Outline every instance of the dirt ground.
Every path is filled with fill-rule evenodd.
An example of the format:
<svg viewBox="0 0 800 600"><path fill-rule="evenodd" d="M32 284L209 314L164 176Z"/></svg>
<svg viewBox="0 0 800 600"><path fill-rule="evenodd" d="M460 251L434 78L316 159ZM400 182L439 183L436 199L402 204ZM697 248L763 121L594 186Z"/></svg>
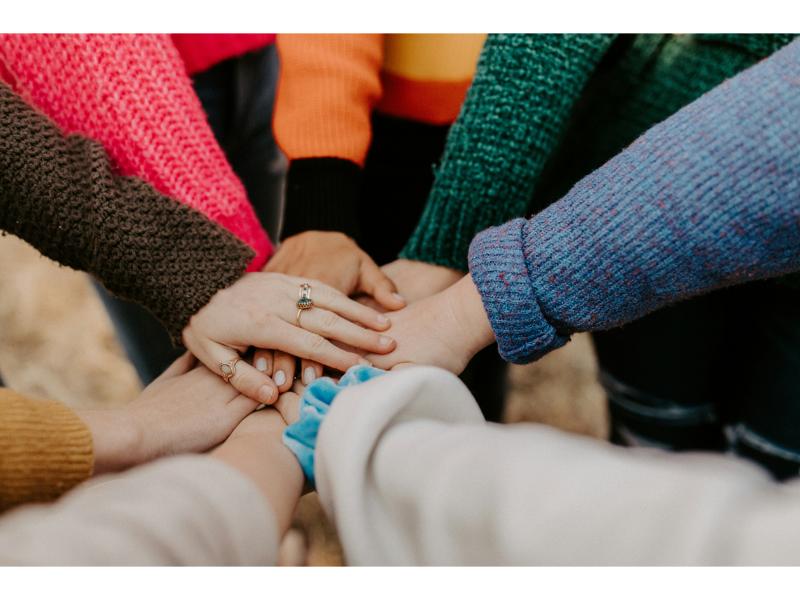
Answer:
<svg viewBox="0 0 800 600"><path fill-rule="evenodd" d="M0 374L7 385L27 394L60 400L74 407L119 406L135 397L140 388L136 374L122 352L102 306L84 275L56 265L15 237L0 237ZM544 423L585 435L605 437L607 429L607 417L603 392L597 382L595 360L589 336L578 335L571 343L532 365L511 368L511 389L507 404L505 420L512 423L530 421ZM301 500L294 526L282 549L284 564L342 565L343 557L334 530L324 516L314 493Z"/></svg>

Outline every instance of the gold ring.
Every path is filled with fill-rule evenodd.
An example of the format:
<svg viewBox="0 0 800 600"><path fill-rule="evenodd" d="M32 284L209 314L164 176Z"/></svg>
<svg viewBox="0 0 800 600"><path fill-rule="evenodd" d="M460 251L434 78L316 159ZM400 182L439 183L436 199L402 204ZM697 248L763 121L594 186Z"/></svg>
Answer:
<svg viewBox="0 0 800 600"><path fill-rule="evenodd" d="M304 283L300 285L299 298L296 304L297 309L296 320L297 327L301 327L300 322L300 318L303 311L312 308L314 305L311 295L311 285L307 283Z"/></svg>
<svg viewBox="0 0 800 600"><path fill-rule="evenodd" d="M222 379L227 383L235 376L236 372L236 365L242 359L237 357L237 358L231 360L223 363L219 363L219 368L222 374Z"/></svg>

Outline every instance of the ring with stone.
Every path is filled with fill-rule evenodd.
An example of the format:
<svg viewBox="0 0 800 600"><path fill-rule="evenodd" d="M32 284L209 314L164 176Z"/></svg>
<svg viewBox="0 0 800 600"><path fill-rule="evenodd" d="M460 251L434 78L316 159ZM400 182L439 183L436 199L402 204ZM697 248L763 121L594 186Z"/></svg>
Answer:
<svg viewBox="0 0 800 600"><path fill-rule="evenodd" d="M219 367L221 374L223 380L227 383L235 376L236 372L236 366L239 361L240 363L241 358L235 358L230 361L219 363Z"/></svg>
<svg viewBox="0 0 800 600"><path fill-rule="evenodd" d="M307 283L304 283L300 285L299 298L296 304L297 309L296 320L297 327L300 327L300 319L302 312L313 307L314 305L311 295L311 285Z"/></svg>

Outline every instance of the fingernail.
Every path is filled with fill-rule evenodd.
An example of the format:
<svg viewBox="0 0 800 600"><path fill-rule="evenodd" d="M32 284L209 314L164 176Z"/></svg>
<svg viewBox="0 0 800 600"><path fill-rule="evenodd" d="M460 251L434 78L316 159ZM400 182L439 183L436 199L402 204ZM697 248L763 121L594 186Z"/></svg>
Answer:
<svg viewBox="0 0 800 600"><path fill-rule="evenodd" d="M261 357L256 360L256 361L255 365L256 369L262 372L266 372L267 370L267 362L265 358Z"/></svg>
<svg viewBox="0 0 800 600"><path fill-rule="evenodd" d="M259 388L257 395L257 400L263 404L268 404L272 402L274 394L275 387L265 384Z"/></svg>
<svg viewBox="0 0 800 600"><path fill-rule="evenodd" d="M387 336L380 336L379 339L379 345L382 347L388 347L392 344L393 340L393 339Z"/></svg>
<svg viewBox="0 0 800 600"><path fill-rule="evenodd" d="M305 367L303 374L303 382L306 386L316 379L316 370L312 367Z"/></svg>
<svg viewBox="0 0 800 600"><path fill-rule="evenodd" d="M378 314L377 319L376 317L377 322L381 325L385 325L389 324L389 318L382 314Z"/></svg>
<svg viewBox="0 0 800 600"><path fill-rule="evenodd" d="M393 293L392 296L397 300L401 302L405 303L405 299L404 297L397 293Z"/></svg>
<svg viewBox="0 0 800 600"><path fill-rule="evenodd" d="M279 387L285 384L286 380L286 375L281 369L274 374L273 379L274 383Z"/></svg>
<svg viewBox="0 0 800 600"><path fill-rule="evenodd" d="M372 366L372 364L369 360L362 358L361 357L358 364L366 366Z"/></svg>

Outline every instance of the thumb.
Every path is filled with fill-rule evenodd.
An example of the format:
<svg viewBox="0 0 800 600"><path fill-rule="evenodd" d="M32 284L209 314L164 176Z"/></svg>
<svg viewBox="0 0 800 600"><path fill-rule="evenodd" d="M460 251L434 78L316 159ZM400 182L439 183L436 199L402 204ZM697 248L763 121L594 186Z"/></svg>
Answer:
<svg viewBox="0 0 800 600"><path fill-rule="evenodd" d="M359 286L358 290L371 296L384 308L388 310L398 310L406 306L406 301L398 293L394 283L376 264L370 257L364 254L361 266Z"/></svg>

